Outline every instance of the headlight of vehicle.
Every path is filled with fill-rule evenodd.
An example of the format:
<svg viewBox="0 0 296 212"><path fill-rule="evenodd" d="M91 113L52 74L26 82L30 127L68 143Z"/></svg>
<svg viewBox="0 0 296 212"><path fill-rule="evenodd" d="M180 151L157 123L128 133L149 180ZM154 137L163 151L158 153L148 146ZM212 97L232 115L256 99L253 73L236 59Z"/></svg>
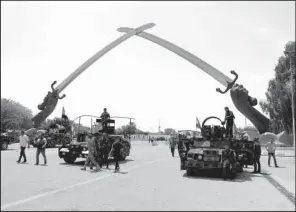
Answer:
<svg viewBox="0 0 296 212"><path fill-rule="evenodd" d="M198 160L202 160L203 156L202 158L202 155L198 155L197 159L198 157Z"/></svg>

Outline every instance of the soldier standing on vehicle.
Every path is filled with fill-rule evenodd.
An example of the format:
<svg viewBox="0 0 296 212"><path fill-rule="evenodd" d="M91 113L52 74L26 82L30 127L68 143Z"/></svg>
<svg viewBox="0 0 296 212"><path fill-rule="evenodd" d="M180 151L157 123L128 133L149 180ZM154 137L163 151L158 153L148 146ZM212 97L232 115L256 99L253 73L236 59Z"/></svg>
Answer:
<svg viewBox="0 0 296 212"><path fill-rule="evenodd" d="M170 147L171 151L172 157L174 157L175 148L177 143L175 138L170 137L169 140Z"/></svg>
<svg viewBox="0 0 296 212"><path fill-rule="evenodd" d="M257 138L254 142L253 151L254 167L254 171L251 173L260 173L261 171L260 156L261 158L261 147Z"/></svg>
<svg viewBox="0 0 296 212"><path fill-rule="evenodd" d="M37 140L37 142L35 139L36 151L36 164L34 165L39 165L39 156L41 152L42 155L44 160L44 164L45 166L47 164L47 160L45 152L46 144L47 146L47 141L43 134L41 134Z"/></svg>
<svg viewBox="0 0 296 212"><path fill-rule="evenodd" d="M268 165L270 168L270 159L272 155L274 161L275 167L278 167L275 155L276 146L274 142L274 139L272 138L269 140L271 141L266 144L266 149L268 153Z"/></svg>
<svg viewBox="0 0 296 212"><path fill-rule="evenodd" d="M30 138L26 135L25 134L23 130L22 129L21 134L19 137L20 147L20 155L18 161L17 159L17 163L20 163L22 156L24 159L24 161L22 162L26 163L27 159L26 160L25 150L28 145L28 148L30 148L29 139Z"/></svg>
<svg viewBox="0 0 296 212"><path fill-rule="evenodd" d="M228 176L227 175L228 171L230 167L230 164L234 162L235 160L235 154L233 150L231 150L228 144L225 145L225 149L222 153L223 163L223 176L224 180L226 180Z"/></svg>
<svg viewBox="0 0 296 212"><path fill-rule="evenodd" d="M225 118L224 122L226 122L226 137L232 138L233 136L233 131L234 119L235 117L232 111L230 111L228 107L225 107Z"/></svg>
<svg viewBox="0 0 296 212"><path fill-rule="evenodd" d="M119 171L120 169L119 165L120 155L121 149L123 146L120 142L120 138L117 138L113 144L112 143L112 147L111 150L109 154L109 159L113 154L113 156L115 163L115 168L114 172Z"/></svg>
<svg viewBox="0 0 296 212"><path fill-rule="evenodd" d="M94 171L99 171L100 169L100 167L98 163L96 162L95 157L97 154L96 148L95 147L95 143L94 139L91 134L88 134L86 140L88 148L88 157L87 157L83 168L80 169L82 170L86 170L86 166L90 163L94 164L96 166L96 170Z"/></svg>
<svg viewBox="0 0 296 212"><path fill-rule="evenodd" d="M107 111L107 108L104 108L104 112L102 113L100 117L101 117L102 121L103 132L104 130L105 132L105 128L107 127L107 120L110 119L110 115Z"/></svg>

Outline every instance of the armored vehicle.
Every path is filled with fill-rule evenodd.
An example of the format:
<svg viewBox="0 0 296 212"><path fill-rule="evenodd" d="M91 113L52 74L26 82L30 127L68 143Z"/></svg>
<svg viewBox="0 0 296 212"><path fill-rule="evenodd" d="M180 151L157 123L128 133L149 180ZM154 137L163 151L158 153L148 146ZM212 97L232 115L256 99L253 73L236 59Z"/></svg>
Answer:
<svg viewBox="0 0 296 212"><path fill-rule="evenodd" d="M77 158L86 158L88 155L88 149L86 141L86 137L87 133L78 133L77 137L72 139L72 140L70 144L64 144L58 149L58 153L60 158L63 158L66 163L74 163ZM115 140L119 138L121 143L123 144L123 148L121 150L121 160L125 160L128 155L129 157L131 146L130 141L126 139L123 135L116 135L115 132L115 120L109 119L107 123L106 127L102 128L92 133L96 135L94 136L99 136L99 134L105 132L107 135L109 139L109 152L110 152L112 145ZM96 122L100 125L103 121L100 119L96 119ZM100 160L99 156L98 158L97 156L96 160Z"/></svg>
<svg viewBox="0 0 296 212"><path fill-rule="evenodd" d="M180 135L179 138L180 142L189 143L191 147L181 154L181 170L186 170L187 175L192 175L196 171L208 169L217 169L222 171L224 158L223 157L223 152L225 149L226 144L235 152L235 156L230 163L229 170L234 178L237 172L243 171L243 165L247 164L252 166L253 162L252 156L253 142L251 141L246 141L239 139L225 138L225 129L221 120L216 117L212 116L205 119L202 124L201 136L193 136L189 139L188 136ZM213 125L215 126L206 125L206 122L210 119L216 119L220 121L222 125Z"/></svg>

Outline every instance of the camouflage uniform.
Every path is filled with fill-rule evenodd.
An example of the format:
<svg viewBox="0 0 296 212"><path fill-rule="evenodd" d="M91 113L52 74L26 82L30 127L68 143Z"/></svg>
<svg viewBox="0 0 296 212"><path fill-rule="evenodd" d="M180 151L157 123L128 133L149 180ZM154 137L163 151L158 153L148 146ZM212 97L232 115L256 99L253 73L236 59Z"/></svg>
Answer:
<svg viewBox="0 0 296 212"><path fill-rule="evenodd" d="M227 150L224 150L222 154L223 160L223 178L226 179L227 177L227 172L229 167L231 163L235 161L235 153L234 151L230 149L225 149Z"/></svg>
<svg viewBox="0 0 296 212"><path fill-rule="evenodd" d="M261 171L260 156L261 158L261 147L258 141L257 140L254 144L253 149L254 169L253 173L260 173Z"/></svg>
<svg viewBox="0 0 296 212"><path fill-rule="evenodd" d="M110 146L110 142L107 136L102 136L99 141L99 153L100 161L100 165L102 168L102 164L105 163L106 163L106 167L108 170L109 164L109 160L108 158Z"/></svg>
<svg viewBox="0 0 296 212"><path fill-rule="evenodd" d="M175 148L177 144L177 142L176 138L170 138L169 141L172 156L174 157Z"/></svg>
<svg viewBox="0 0 296 212"><path fill-rule="evenodd" d="M96 166L96 170L99 170L100 168L98 163L96 162L95 157L97 155L97 151L96 151L94 138L88 138L86 139L87 143L88 149L89 152L87 157L83 168L82 169L82 170L86 170L86 166L90 163L94 164Z"/></svg>

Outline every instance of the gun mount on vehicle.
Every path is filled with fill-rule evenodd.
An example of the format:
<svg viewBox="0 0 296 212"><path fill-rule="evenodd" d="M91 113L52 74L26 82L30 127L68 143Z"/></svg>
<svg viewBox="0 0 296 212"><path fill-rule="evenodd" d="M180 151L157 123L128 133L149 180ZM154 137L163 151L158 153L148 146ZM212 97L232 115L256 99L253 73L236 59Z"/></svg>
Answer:
<svg viewBox="0 0 296 212"><path fill-rule="evenodd" d="M179 136L179 142L188 142L190 147L180 155L181 159L181 170L186 170L188 175L192 175L194 171L209 169L221 169L222 171L224 158L223 153L225 150L225 146L228 145L230 149L234 151L235 157L230 160L229 170L234 178L237 172L243 172L243 165L252 165L253 163L252 153L253 147L253 141L246 141L241 139L229 138L225 138L225 129L221 120L216 117L212 116L205 119L202 124L201 135L197 137L193 137L189 139L183 136ZM211 119L216 119L220 121L222 125L213 125L215 126L206 125L206 122Z"/></svg>

